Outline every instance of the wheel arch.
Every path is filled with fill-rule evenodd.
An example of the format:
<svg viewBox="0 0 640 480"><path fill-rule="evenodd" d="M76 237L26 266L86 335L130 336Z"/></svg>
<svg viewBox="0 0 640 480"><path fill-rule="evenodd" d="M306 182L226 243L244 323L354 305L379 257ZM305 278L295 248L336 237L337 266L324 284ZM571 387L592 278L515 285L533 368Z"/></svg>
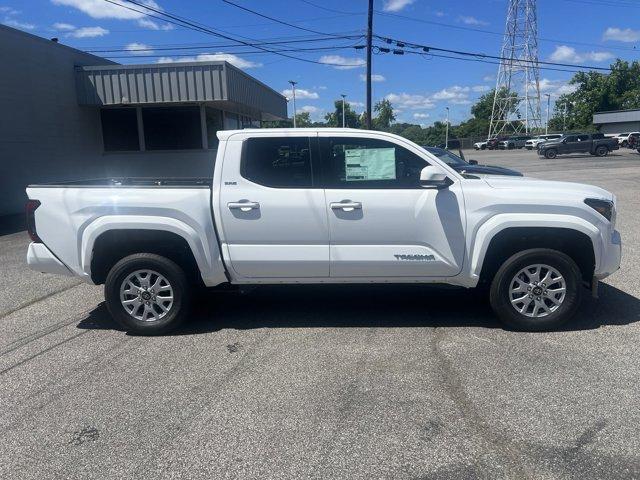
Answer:
<svg viewBox="0 0 640 480"><path fill-rule="evenodd" d="M211 286L227 281L216 242L208 241L192 227L177 219L160 217L114 217L104 216L90 224L83 232L80 245L81 267L85 275L97 284L103 283L110 268L120 259L133 253L155 253L171 259L179 264L183 263L196 280Z"/></svg>
<svg viewBox="0 0 640 480"><path fill-rule="evenodd" d="M520 251L533 248L549 248L563 252L573 259L580 268L584 282L590 282L599 262L599 256L596 239L599 233L596 227L577 217L559 216L555 219L545 215L545 219L532 220L508 221L495 217L478 230L470 258L470 276L482 284L489 282L502 263L512 255Z"/></svg>

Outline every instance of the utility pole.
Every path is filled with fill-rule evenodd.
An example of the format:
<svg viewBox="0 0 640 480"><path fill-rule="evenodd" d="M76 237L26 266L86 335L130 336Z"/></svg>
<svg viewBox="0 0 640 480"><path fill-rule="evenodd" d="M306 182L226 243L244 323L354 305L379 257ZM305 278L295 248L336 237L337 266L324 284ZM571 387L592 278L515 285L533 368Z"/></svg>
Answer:
<svg viewBox="0 0 640 480"><path fill-rule="evenodd" d="M295 90L295 86L298 82L291 80L288 82L292 85L292 89L293 109L293 127L297 129L296 116L296 103Z"/></svg>
<svg viewBox="0 0 640 480"><path fill-rule="evenodd" d="M341 94L342 100L342 128L345 128L346 124L345 119L345 100L346 96L345 94Z"/></svg>
<svg viewBox="0 0 640 480"><path fill-rule="evenodd" d="M568 102L566 100L564 104L563 119L563 133L567 132L566 131L566 119L568 106Z"/></svg>
<svg viewBox="0 0 640 480"><path fill-rule="evenodd" d="M448 145L449 129L449 108L447 105L446 110L446 122L445 145L445 149L449 150L448 149Z"/></svg>
<svg viewBox="0 0 640 480"><path fill-rule="evenodd" d="M366 128L370 130L372 129L372 97L371 86L372 64L372 35L373 13L373 0L369 0L368 5L367 37L366 80Z"/></svg>
<svg viewBox="0 0 640 480"><path fill-rule="evenodd" d="M547 111L545 129L545 134L548 134L549 121L550 107L550 97L551 95L547 93L547 94L544 95L547 97Z"/></svg>

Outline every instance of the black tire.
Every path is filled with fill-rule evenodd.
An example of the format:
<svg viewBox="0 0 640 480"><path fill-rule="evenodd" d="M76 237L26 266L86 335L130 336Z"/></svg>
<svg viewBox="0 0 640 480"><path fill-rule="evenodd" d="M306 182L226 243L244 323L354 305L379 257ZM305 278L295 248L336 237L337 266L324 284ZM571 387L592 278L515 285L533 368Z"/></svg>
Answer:
<svg viewBox="0 0 640 480"><path fill-rule="evenodd" d="M112 267L105 281L105 297L107 307L113 318L128 332L144 335L158 335L166 333L178 327L186 318L190 304L191 290L185 273L176 263L160 255L145 253L138 253L123 258ZM173 303L168 306L168 312L162 313L157 306L156 312L163 316L156 320L140 320L129 314L121 302L120 295L121 286L127 277L138 270L150 270L158 273L165 277L172 289Z"/></svg>
<svg viewBox="0 0 640 480"><path fill-rule="evenodd" d="M598 146L595 151L595 155L602 157L606 156L609 152L608 148L606 146L600 145L602 146Z"/></svg>
<svg viewBox="0 0 640 480"><path fill-rule="evenodd" d="M480 148L481 150L485 150L487 148L486 145L482 145Z"/></svg>
<svg viewBox="0 0 640 480"><path fill-rule="evenodd" d="M545 158L550 159L555 159L557 156L557 150L552 148L545 151L544 154Z"/></svg>
<svg viewBox="0 0 640 480"><path fill-rule="evenodd" d="M516 330L531 331L544 331L556 329L569 320L576 312L580 302L583 289L581 272L575 262L567 255L559 251L548 249L530 249L518 253L512 256L504 262L494 277L490 289L490 305L502 323ZM536 318L528 316L517 311L511 303L509 288L511 283L517 273L528 266L536 264L547 265L557 270L565 279L566 291L564 299L558 308L545 316Z"/></svg>

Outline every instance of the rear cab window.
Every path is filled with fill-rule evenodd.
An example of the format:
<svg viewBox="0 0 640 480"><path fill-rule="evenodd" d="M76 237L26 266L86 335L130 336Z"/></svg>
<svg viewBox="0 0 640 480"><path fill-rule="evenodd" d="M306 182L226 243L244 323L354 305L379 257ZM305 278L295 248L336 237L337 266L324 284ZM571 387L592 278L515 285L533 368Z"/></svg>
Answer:
<svg viewBox="0 0 640 480"><path fill-rule="evenodd" d="M243 143L240 169L240 173L242 177L254 183L273 188L312 188L314 184L314 178L312 160L312 152L316 137L256 137L246 139Z"/></svg>

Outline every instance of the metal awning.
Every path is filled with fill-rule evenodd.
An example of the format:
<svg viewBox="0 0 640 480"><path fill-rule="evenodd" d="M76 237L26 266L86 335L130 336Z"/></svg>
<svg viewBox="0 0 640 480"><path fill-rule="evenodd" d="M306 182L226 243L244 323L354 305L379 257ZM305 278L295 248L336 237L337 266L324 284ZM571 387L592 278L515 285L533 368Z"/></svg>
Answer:
<svg viewBox="0 0 640 480"><path fill-rule="evenodd" d="M287 102L284 96L225 61L201 62L136 65L76 66L77 97L79 105L92 106L109 106L190 103L205 103L262 120L275 120L287 118Z"/></svg>
<svg viewBox="0 0 640 480"><path fill-rule="evenodd" d="M640 109L631 109L627 110L623 110L604 112L595 112L593 115L593 123L596 124L615 123L630 122L636 122L640 121Z"/></svg>

